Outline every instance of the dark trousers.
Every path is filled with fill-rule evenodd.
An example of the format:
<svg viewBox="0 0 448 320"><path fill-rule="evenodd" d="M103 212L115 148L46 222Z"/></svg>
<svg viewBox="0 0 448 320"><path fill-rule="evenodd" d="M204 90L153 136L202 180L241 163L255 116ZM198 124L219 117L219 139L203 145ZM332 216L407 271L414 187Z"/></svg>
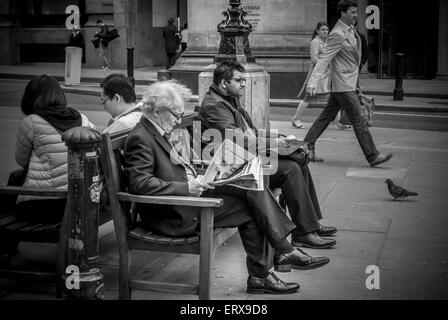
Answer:
<svg viewBox="0 0 448 320"><path fill-rule="evenodd" d="M272 247L276 247L295 227L293 223L287 218L271 193L266 186L264 191L246 191L231 187L218 187L213 191L209 191L205 196L212 196L224 199L224 206L215 209L215 227L238 227L243 246L247 254L246 263L249 274L258 277L266 277L269 271L272 267L273 255Z"/></svg>
<svg viewBox="0 0 448 320"><path fill-rule="evenodd" d="M167 63L166 68L168 69L174 65L176 61L176 53L167 53Z"/></svg>
<svg viewBox="0 0 448 320"><path fill-rule="evenodd" d="M328 126L330 122L334 119L341 108L345 111L353 127L356 136L366 159L370 163L377 157L379 153L376 148L365 119L362 112L362 108L357 95L354 91L348 92L332 92L327 105L315 121L306 136L304 140L313 146L316 141Z"/></svg>
<svg viewBox="0 0 448 320"><path fill-rule="evenodd" d="M277 172L269 177L269 187L272 189L281 188L287 206L291 217L292 222L296 225L296 229L293 231L293 235L301 235L315 231L319 229L319 222L322 218L322 214L320 208L317 195L311 175L306 161L299 163L293 160L279 159Z"/></svg>

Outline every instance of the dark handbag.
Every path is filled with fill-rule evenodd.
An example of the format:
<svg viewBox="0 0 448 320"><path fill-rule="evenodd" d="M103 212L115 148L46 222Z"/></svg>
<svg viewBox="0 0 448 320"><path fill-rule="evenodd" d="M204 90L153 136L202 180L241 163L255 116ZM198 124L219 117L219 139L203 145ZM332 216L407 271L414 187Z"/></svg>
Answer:
<svg viewBox="0 0 448 320"><path fill-rule="evenodd" d="M120 36L117 29L115 28L113 29L109 31L108 31L107 35L107 39L110 41L111 41L119 37L120 37Z"/></svg>
<svg viewBox="0 0 448 320"><path fill-rule="evenodd" d="M100 44L100 40L101 39L97 38L93 40L91 40L91 41L95 49L98 49Z"/></svg>

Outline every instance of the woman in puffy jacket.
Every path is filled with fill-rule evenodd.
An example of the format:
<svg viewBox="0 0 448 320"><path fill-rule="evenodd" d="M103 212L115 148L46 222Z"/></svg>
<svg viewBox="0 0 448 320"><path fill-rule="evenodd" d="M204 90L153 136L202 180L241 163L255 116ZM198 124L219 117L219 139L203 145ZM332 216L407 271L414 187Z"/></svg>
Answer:
<svg viewBox="0 0 448 320"><path fill-rule="evenodd" d="M21 124L18 132L15 155L16 161L26 174L23 186L33 188L49 188L66 189L68 184L67 175L67 148L60 135L67 130L77 126L88 126L94 128L85 115L70 107L66 107L66 98L59 84L55 78L45 75L34 77L27 85L21 103L22 112L26 115ZM37 219L61 221L66 203L66 198L48 198L32 196L18 196L17 205L20 211L28 215L32 214Z"/></svg>

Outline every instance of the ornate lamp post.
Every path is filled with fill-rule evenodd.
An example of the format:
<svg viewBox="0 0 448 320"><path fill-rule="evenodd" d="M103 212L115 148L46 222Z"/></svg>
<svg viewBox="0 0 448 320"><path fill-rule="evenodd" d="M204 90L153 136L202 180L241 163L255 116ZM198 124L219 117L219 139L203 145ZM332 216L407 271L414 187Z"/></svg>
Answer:
<svg viewBox="0 0 448 320"><path fill-rule="evenodd" d="M198 77L199 101L202 101L212 82L214 70L219 63L226 62L237 62L243 65L245 69L246 84L244 93L240 100L243 107L250 114L255 125L259 129L269 129L269 109L270 87L270 77L263 67L255 63L255 58L252 54L249 43L249 35L252 31L252 25L245 18L247 14L241 7L241 0L229 0L229 5L226 11L223 12L225 19L220 22L217 27L217 31L221 34L221 39L218 52L214 59L214 63L207 67Z"/></svg>
<svg viewBox="0 0 448 320"><path fill-rule="evenodd" d="M218 53L214 60L215 63L220 63L226 61L237 61L244 64L248 62L255 63L255 59L251 52L248 36L251 31L252 33L252 25L244 17L248 14L241 7L241 0L230 0L228 10L221 13L225 16L225 19L220 22L217 27L217 31L221 34L221 40Z"/></svg>

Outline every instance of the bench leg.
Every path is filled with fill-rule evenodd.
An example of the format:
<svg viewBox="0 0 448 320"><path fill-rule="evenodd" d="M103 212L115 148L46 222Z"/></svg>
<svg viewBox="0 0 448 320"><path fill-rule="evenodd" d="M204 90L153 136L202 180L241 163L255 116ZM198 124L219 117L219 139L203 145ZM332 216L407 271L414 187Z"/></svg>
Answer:
<svg viewBox="0 0 448 320"><path fill-rule="evenodd" d="M211 271L213 252L213 225L214 215L213 217L214 209L212 208L201 208L201 219L200 254L199 277L199 300L210 300L211 282Z"/></svg>
<svg viewBox="0 0 448 320"><path fill-rule="evenodd" d="M120 252L119 257L119 300L131 300L130 274L131 260L131 255L132 251L127 248L119 248Z"/></svg>

